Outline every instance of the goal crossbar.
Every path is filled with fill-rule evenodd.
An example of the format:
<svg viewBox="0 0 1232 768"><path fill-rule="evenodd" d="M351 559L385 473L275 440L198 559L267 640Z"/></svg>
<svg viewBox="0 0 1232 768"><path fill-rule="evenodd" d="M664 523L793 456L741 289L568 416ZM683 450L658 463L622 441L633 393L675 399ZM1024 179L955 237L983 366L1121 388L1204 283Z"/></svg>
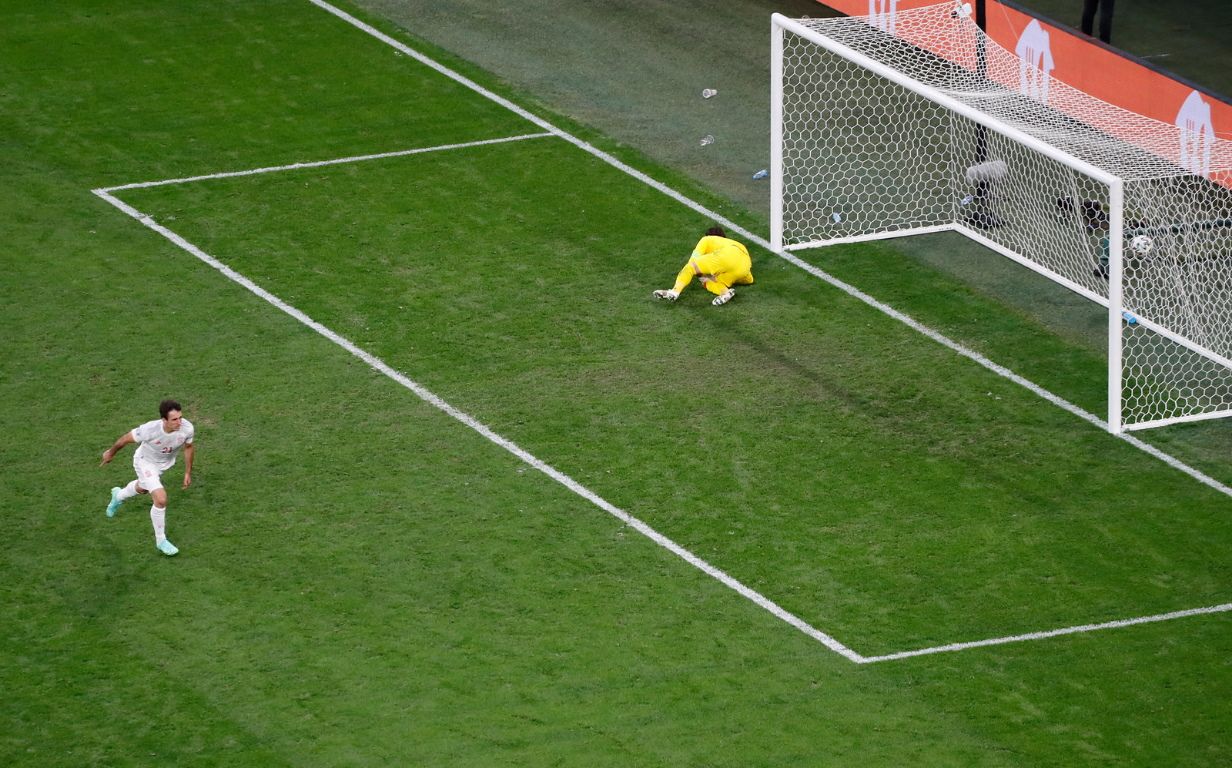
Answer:
<svg viewBox="0 0 1232 768"><path fill-rule="evenodd" d="M772 23L776 29L775 40L776 47L782 47L781 30L786 30L798 35L851 61L978 124L1002 134L1060 162L1108 184L1121 183L1120 179L1095 166L1000 121L936 89L861 53L833 39L823 36L794 20L776 13L772 17ZM781 70L774 75L781 78Z"/></svg>

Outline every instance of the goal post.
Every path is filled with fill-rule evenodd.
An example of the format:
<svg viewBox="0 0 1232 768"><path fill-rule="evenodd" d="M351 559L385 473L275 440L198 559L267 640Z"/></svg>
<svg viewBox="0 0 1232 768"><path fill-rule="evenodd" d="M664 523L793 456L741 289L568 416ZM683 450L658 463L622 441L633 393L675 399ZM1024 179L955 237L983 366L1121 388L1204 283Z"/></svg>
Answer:
<svg viewBox="0 0 1232 768"><path fill-rule="evenodd" d="M1173 129L1138 116L1121 117L1115 108L1055 81L1043 89L1014 89L1025 63L984 36L961 3L950 2L898 13L892 32L878 27L876 18L792 20L775 13L772 18L771 146L771 244L779 252L943 231L956 231L1105 307L1108 314L1108 430L1115 432L1232 414L1232 163L1225 184L1186 172L1162 148L1181 145ZM1215 160L1232 155L1218 145ZM1116 135L1123 122L1133 135ZM1033 72L1032 84L1049 75Z"/></svg>

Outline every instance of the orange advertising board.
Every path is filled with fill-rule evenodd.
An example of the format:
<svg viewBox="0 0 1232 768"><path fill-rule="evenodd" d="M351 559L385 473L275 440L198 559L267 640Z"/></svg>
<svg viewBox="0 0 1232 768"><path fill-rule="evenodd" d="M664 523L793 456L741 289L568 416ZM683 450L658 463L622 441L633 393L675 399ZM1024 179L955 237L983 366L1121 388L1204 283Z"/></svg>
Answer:
<svg viewBox="0 0 1232 768"><path fill-rule="evenodd" d="M1034 58L1032 63L1057 80L1098 99L1137 114L1221 139L1232 139L1232 104L1169 76L1073 30L1044 21L996 0L986 0L986 32L991 39L1008 51L1031 50ZM819 0L824 4L850 16L878 16L882 28L893 29L893 16L898 12L937 4L937 0Z"/></svg>

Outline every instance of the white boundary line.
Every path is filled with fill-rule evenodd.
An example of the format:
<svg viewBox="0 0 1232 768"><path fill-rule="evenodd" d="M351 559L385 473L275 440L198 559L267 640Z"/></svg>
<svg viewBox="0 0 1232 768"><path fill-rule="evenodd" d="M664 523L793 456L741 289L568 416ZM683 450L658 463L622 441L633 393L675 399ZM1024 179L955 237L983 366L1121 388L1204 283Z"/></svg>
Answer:
<svg viewBox="0 0 1232 768"><path fill-rule="evenodd" d="M367 363L370 367L404 386L426 402L449 415L610 514L700 570L851 661L864 664L1148 623L1204 614L1232 611L1232 603L1131 619L935 647L871 657L861 655L695 555L474 419L380 360L247 279L152 218L109 194L113 191L359 161L556 135L689 207L725 225L774 253L767 241L587 143L555 127L323 1L308 0L318 6L546 129L547 133L348 158L95 189L94 194L188 252L249 291ZM1021 385L1049 401L1105 430L1107 426L1102 420L815 267L783 250L776 255L998 374ZM1140 440L1121 434L1117 436L1230 497L1232 490Z"/></svg>
<svg viewBox="0 0 1232 768"><path fill-rule="evenodd" d="M144 188L222 178L238 177L280 171L309 168L412 155L429 152L472 147L547 137L555 134L544 132L463 143L343 158L232 172L227 172L159 181L134 183L105 188L101 191L110 192L129 189Z"/></svg>

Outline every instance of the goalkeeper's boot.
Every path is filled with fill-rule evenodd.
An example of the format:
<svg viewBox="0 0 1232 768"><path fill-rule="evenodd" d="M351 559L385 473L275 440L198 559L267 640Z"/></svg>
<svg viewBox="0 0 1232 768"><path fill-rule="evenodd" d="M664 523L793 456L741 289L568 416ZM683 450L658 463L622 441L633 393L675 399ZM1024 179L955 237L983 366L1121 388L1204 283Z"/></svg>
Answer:
<svg viewBox="0 0 1232 768"><path fill-rule="evenodd" d="M677 291L670 289L664 290L656 290L652 293L655 298L673 301L677 300L679 294Z"/></svg>
<svg viewBox="0 0 1232 768"><path fill-rule="evenodd" d="M173 556L177 554L179 550L167 539L164 539L156 543L159 551L168 556Z"/></svg>
<svg viewBox="0 0 1232 768"><path fill-rule="evenodd" d="M715 306L720 306L730 301L735 295L735 290L730 288L723 293L718 295L713 299L712 304Z"/></svg>
<svg viewBox="0 0 1232 768"><path fill-rule="evenodd" d="M121 488L117 487L113 487L111 490L111 499L106 509L106 513L107 517L113 517L117 508L123 503L123 500L119 499L117 495L121 492Z"/></svg>

